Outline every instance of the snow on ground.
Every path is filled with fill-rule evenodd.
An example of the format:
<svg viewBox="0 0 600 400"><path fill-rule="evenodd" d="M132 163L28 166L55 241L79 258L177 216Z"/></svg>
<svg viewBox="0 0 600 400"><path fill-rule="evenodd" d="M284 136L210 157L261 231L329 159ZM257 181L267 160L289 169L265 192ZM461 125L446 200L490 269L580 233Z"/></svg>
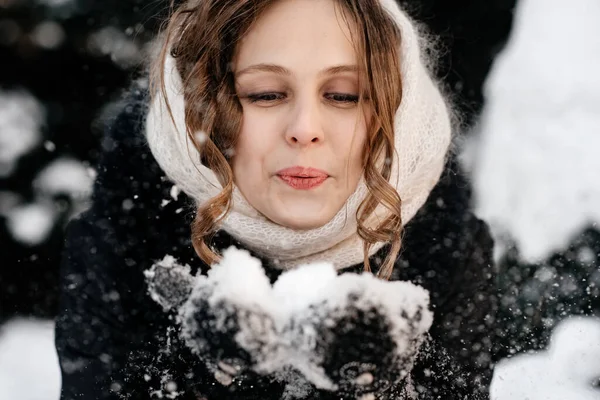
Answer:
<svg viewBox="0 0 600 400"><path fill-rule="evenodd" d="M0 400L58 400L60 396L60 375L57 356L54 347L54 338L53 325L52 321L38 320L15 319L0 327Z"/></svg>
<svg viewBox="0 0 600 400"><path fill-rule="evenodd" d="M541 260L553 251L560 251L588 224L600 222L600 185L598 179L600 168L600 34L600 2L596 0L522 0L518 3L513 33L506 48L496 61L485 86L487 102L478 127L478 143L468 143L465 158L473 172L476 212L490 223L496 236L508 234L515 240L525 261L534 262Z"/></svg>
<svg viewBox="0 0 600 400"><path fill-rule="evenodd" d="M554 330L549 347L546 351L530 354L522 354L503 361L496 366L494 378L491 389L491 400L600 400L600 389L592 387L600 377L600 319L589 317L574 317L561 322Z"/></svg>
<svg viewBox="0 0 600 400"><path fill-rule="evenodd" d="M38 145L41 139L41 128L45 121L45 111L42 105L30 94L24 91L6 91L0 90L0 178L10 176L14 169L19 158L30 151Z"/></svg>

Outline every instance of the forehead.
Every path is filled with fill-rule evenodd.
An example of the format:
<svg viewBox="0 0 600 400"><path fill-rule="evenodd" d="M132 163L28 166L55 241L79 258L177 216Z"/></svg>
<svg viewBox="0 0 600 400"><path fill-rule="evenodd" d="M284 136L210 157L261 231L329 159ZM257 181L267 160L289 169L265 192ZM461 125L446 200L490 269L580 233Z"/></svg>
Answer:
<svg viewBox="0 0 600 400"><path fill-rule="evenodd" d="M341 64L356 64L356 55L349 26L344 18L342 8L333 0L282 0L275 2L260 16L246 35L241 39L237 49L235 62L237 70L259 63L271 63L281 65L291 70L318 68Z"/></svg>

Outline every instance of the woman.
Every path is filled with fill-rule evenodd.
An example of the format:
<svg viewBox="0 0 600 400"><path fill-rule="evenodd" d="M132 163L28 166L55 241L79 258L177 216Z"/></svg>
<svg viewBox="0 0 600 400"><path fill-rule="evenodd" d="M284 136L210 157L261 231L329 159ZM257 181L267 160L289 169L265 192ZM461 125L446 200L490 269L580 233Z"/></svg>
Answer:
<svg viewBox="0 0 600 400"><path fill-rule="evenodd" d="M63 265L63 296L55 335L63 379L62 398L176 398L195 399L366 398L485 399L490 376L490 327L495 300L490 288L492 243L485 224L468 212L468 194L451 158L447 157L451 136L451 111L425 67L422 43L413 24L392 0L289 0L281 1L191 0L173 13L155 64L149 92L142 83L136 84L108 128L91 209L69 225ZM382 359L371 379L339 390L308 385L294 392L283 379L250 371L238 380L223 380L181 340L173 312L164 312L150 297L143 273L168 254L197 271L205 274L231 244L259 257L272 282L283 270L318 261L331 262L340 273L368 271L383 279L408 281L428 289L434 318L427 341L422 345L408 376L388 377L394 384L382 384L381 376L397 367ZM380 353L389 336L384 328L372 330L373 344L381 339ZM359 363L368 352L357 342L355 354ZM368 324L356 329L374 329Z"/></svg>

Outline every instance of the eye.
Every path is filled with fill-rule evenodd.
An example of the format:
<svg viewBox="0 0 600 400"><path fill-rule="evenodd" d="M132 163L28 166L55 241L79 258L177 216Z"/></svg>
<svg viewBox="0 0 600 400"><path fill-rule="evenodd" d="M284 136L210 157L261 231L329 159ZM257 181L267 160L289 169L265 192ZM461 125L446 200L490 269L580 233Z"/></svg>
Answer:
<svg viewBox="0 0 600 400"><path fill-rule="evenodd" d="M265 102L267 103L276 101L281 100L285 98L285 94L283 93L274 92L270 92L268 93L264 93L250 94L246 96L249 100L252 103L261 102Z"/></svg>
<svg viewBox="0 0 600 400"><path fill-rule="evenodd" d="M325 95L329 100L340 103L358 103L359 97L358 95L339 93L329 93Z"/></svg>

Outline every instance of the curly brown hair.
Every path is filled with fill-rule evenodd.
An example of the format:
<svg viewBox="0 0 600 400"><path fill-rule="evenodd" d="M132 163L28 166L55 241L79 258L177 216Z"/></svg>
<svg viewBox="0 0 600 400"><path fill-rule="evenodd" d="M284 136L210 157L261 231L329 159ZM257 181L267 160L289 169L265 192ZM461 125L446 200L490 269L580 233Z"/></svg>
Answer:
<svg viewBox="0 0 600 400"><path fill-rule="evenodd" d="M192 242L199 257L210 266L221 258L209 244L221 221L229 213L234 185L230 153L235 148L242 118L242 107L236 95L232 66L238 43L260 16L275 0L189 0L177 7L173 7L166 27L160 53L154 62L151 78L152 93L162 92L166 99L164 65L168 52L176 59L176 66L183 80L187 136L200 153L202 163L215 173L223 188L220 194L199 206L192 228ZM400 250L402 229L401 208L402 201L396 189L388 182L391 172L391 163L380 161L394 159L396 155L394 143L394 117L401 101L402 86L399 53L401 37L399 29L391 17L383 8L379 0L334 0L344 21L351 28L353 44L358 55L359 67L360 103L369 109L370 119L367 123L367 140L363 155L364 179L369 192L357 211L357 232L364 244L364 270L370 272L369 249L377 242L390 243L389 251L377 274L380 278L389 279L397 256ZM388 210L387 217L379 221L375 227L367 226L367 222L380 204ZM205 132L201 141L195 136L196 132Z"/></svg>

